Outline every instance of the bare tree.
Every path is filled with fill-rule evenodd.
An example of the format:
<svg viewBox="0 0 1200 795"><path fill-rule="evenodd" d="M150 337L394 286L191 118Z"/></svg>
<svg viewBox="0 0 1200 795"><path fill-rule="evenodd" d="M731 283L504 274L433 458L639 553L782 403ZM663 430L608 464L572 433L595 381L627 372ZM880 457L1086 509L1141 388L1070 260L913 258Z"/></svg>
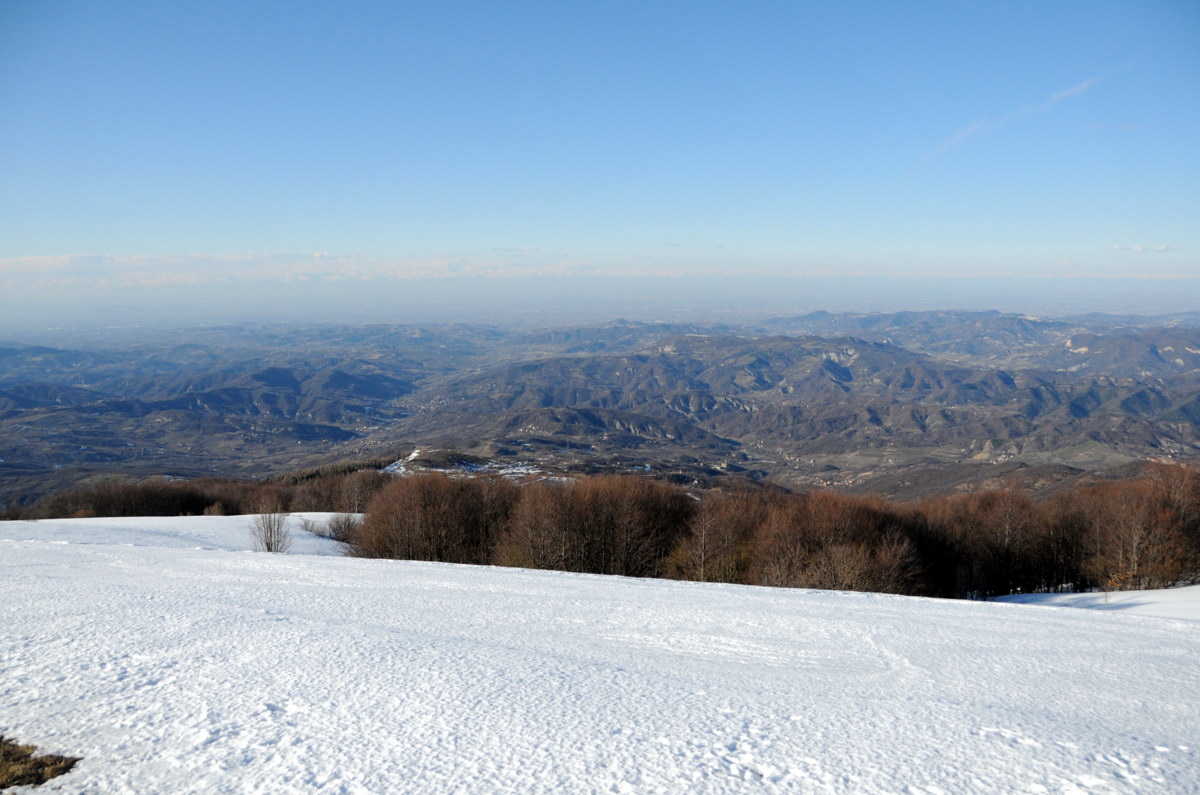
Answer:
<svg viewBox="0 0 1200 795"><path fill-rule="evenodd" d="M515 506L507 531L500 540L495 553L495 562L501 565L569 571L581 570L580 536L571 532L572 520L572 490L566 484L555 482L536 482L525 485Z"/></svg>
<svg viewBox="0 0 1200 795"><path fill-rule="evenodd" d="M713 493L705 496L697 506L688 525L688 532L677 544L668 561L668 571L672 577L710 582L748 582L752 542L756 529L766 521L768 500L757 494L738 494Z"/></svg>
<svg viewBox="0 0 1200 795"><path fill-rule="evenodd" d="M800 587L801 573L811 553L808 532L808 506L804 497L787 497L770 506L758 531L754 550L755 572L754 583L778 587Z"/></svg>
<svg viewBox="0 0 1200 795"><path fill-rule="evenodd" d="M503 532L513 505L519 497L519 489L505 479L452 477L436 473L396 479L375 494L368 505L365 519L349 540L352 553L359 556L475 564L487 563L491 558L493 545Z"/></svg>
<svg viewBox="0 0 1200 795"><path fill-rule="evenodd" d="M804 587L831 590L843 590L866 591L873 589L874 581L872 555L866 544L833 544L819 548L800 574L800 584Z"/></svg>

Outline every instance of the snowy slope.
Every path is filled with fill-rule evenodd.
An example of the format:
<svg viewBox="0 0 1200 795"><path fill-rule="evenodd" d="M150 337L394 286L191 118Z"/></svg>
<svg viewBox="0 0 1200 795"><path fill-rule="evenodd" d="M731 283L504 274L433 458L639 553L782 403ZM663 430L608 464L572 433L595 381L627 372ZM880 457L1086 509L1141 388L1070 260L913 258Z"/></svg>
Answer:
<svg viewBox="0 0 1200 795"><path fill-rule="evenodd" d="M1112 611L1045 609L1028 606L626 579L515 570L250 552L246 518L0 522L0 732L51 751L85 757L73 772L36 790L87 793L286 792L1196 792L1200 779L1200 624ZM310 537L297 551L334 553L331 543Z"/></svg>
<svg viewBox="0 0 1200 795"><path fill-rule="evenodd" d="M1024 594L1000 597L996 600L1014 603L1061 607L1087 608L1175 619L1200 621L1200 584L1175 589L1102 593L1062 594Z"/></svg>

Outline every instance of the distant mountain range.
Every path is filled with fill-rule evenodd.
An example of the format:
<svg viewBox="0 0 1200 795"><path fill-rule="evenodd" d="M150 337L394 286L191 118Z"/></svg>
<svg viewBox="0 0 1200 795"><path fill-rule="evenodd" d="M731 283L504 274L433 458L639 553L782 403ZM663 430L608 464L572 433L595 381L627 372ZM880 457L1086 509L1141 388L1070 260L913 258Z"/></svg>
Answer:
<svg viewBox="0 0 1200 795"><path fill-rule="evenodd" d="M408 456L417 448L455 451L459 461L525 465L550 471L646 470L684 481L743 475L792 487L833 486L907 497L1014 477L1038 489L1147 459L1200 460L1200 314L1153 318L1097 316L1045 319L993 312L903 312L888 314L806 314L740 326L616 321L602 326L531 330L468 326L242 326L155 333L114 332L44 345L0 343L0 502L32 498L68 484L104 474L259 475L355 457Z"/></svg>

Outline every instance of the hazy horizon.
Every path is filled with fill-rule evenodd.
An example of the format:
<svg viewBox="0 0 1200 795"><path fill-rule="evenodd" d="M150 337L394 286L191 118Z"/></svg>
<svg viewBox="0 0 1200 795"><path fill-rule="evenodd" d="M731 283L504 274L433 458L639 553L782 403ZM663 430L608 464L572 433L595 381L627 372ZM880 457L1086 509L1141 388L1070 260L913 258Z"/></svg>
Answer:
<svg viewBox="0 0 1200 795"><path fill-rule="evenodd" d="M984 308L1047 314L1095 311L1162 313L1200 307L1200 40L1200 4L1184 0L1100 5L1090 2L767 3L734 5L450 2L431 5L216 2L198 6L123 0L102 4L17 0L0 5L0 153L6 189L0 194L0 328L77 324L389 319L567 318L828 310Z"/></svg>
<svg viewBox="0 0 1200 795"><path fill-rule="evenodd" d="M0 317L0 335L18 342L61 331L93 331L105 328L175 328L256 323L270 324L469 323L502 326L527 325L552 326L589 325L621 319L633 321L672 321L737 324L763 318L820 311L858 313L909 311L993 311L1052 318L1094 313L1151 317L1197 312L1200 305L1200 283L1184 279L1164 293L1158 282L1143 280L1049 279L948 279L937 281L888 277L750 278L708 276L689 278L639 277L600 277L504 279L473 277L360 284L261 284L231 291L223 284L198 295L199 288L169 292L154 288L111 290L108 298L74 307L69 315L29 301Z"/></svg>

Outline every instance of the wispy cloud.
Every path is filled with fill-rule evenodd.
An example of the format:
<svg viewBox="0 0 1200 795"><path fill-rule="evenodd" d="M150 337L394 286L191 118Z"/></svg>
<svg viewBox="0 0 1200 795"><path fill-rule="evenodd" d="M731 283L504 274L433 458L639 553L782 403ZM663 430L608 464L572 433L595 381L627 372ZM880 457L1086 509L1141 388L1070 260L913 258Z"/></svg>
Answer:
<svg viewBox="0 0 1200 795"><path fill-rule="evenodd" d="M1083 81L1071 87L1053 94L1041 102L1025 105L995 120L987 119L976 120L964 129L944 141L921 157L920 162L925 162L941 153L957 146L976 135L991 133L1009 124L1044 112L1068 99L1081 96L1097 84L1131 67L1132 63L1117 68Z"/></svg>
<svg viewBox="0 0 1200 795"><path fill-rule="evenodd" d="M956 146L976 134L989 128L989 124L985 121L981 120L977 120L967 127L955 135L940 144L932 150L921 157L920 162L924 163L941 153Z"/></svg>
<svg viewBox="0 0 1200 795"><path fill-rule="evenodd" d="M1059 275L1049 275L1042 278L1054 280L1069 280L1074 279L1089 280L1161 281L1200 281L1200 274L1194 273L1164 272L1121 272L1111 273L1088 271L1080 271L1072 273Z"/></svg>
<svg viewBox="0 0 1200 795"><path fill-rule="evenodd" d="M1172 245L1161 244L1155 245L1145 245L1141 244L1129 245L1114 244L1110 246L1110 250L1117 251L1125 251L1139 253L1168 253L1182 251L1181 247Z"/></svg>
<svg viewBox="0 0 1200 795"><path fill-rule="evenodd" d="M0 288L38 290L49 289L162 287L263 281L290 282L335 282L450 278L466 276L485 277L522 277L542 275L570 275L576 268L561 258L548 257L531 260L509 256L469 259L450 255L421 258L388 259L324 253L302 254L252 252L214 255L139 255L133 256L77 255L0 259Z"/></svg>

